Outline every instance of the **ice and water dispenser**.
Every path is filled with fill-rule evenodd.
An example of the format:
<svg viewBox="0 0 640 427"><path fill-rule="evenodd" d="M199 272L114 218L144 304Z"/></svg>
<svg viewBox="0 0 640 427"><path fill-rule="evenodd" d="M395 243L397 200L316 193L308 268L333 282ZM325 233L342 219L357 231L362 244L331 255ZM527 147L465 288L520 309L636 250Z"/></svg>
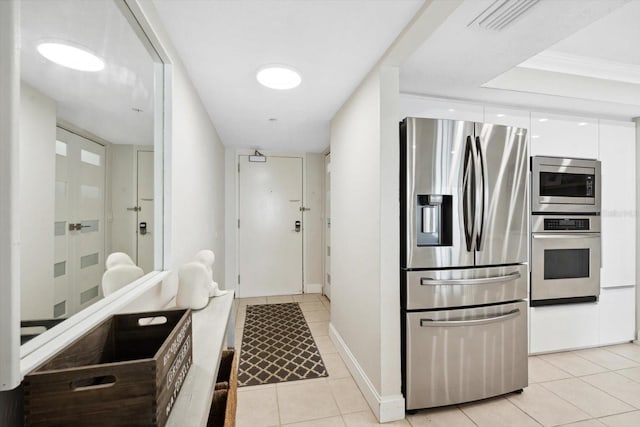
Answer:
<svg viewBox="0 0 640 427"><path fill-rule="evenodd" d="M418 195L416 207L417 242L418 246L452 246L452 195L443 195L429 194L427 195Z"/></svg>

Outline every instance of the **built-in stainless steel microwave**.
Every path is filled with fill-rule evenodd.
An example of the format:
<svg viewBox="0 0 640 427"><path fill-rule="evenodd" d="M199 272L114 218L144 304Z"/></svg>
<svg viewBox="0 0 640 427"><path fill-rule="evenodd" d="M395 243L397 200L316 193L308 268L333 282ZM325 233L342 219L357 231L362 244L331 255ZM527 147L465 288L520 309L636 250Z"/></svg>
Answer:
<svg viewBox="0 0 640 427"><path fill-rule="evenodd" d="M532 158L532 201L531 209L532 213L561 213L565 212L599 214L601 210L600 177L600 161L589 159L577 159L536 156Z"/></svg>

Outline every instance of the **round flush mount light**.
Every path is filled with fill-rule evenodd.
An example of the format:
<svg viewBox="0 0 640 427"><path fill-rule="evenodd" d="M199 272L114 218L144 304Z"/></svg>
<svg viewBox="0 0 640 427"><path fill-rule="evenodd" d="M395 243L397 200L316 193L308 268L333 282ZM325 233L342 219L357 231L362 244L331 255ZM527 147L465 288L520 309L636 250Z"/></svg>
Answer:
<svg viewBox="0 0 640 427"><path fill-rule="evenodd" d="M301 84L301 76L297 71L290 67L283 65L267 65L258 70L256 77L259 83L271 89L284 90L295 88Z"/></svg>
<svg viewBox="0 0 640 427"><path fill-rule="evenodd" d="M77 70L84 71L95 72L104 69L105 64L102 59L84 49L66 43L56 42L43 42L38 45L37 49L40 54L51 61L63 66Z"/></svg>

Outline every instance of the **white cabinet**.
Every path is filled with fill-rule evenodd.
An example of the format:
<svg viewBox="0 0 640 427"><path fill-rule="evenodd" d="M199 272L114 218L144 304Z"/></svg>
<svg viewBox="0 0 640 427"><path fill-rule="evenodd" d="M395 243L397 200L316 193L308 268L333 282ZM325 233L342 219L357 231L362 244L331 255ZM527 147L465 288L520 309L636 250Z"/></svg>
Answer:
<svg viewBox="0 0 640 427"><path fill-rule="evenodd" d="M482 104L465 103L457 101L438 99L413 95L400 94L400 114L399 121L406 117L416 117L459 120L467 121L482 122L484 115L484 108Z"/></svg>
<svg viewBox="0 0 640 427"><path fill-rule="evenodd" d="M595 303L586 303L582 304L571 304L537 307L530 307L530 353L539 353L597 346L599 342L599 306Z"/></svg>
<svg viewBox="0 0 640 427"><path fill-rule="evenodd" d="M530 112L525 110L519 110L499 107L497 106L485 106L484 111L484 122L489 123L528 129L530 128Z"/></svg>
<svg viewBox="0 0 640 427"><path fill-rule="evenodd" d="M635 286L619 288L602 289L598 304L599 308L599 345L605 345L619 343L635 339Z"/></svg>
<svg viewBox="0 0 640 427"><path fill-rule="evenodd" d="M635 188L636 184L635 161L635 125L630 122L615 122L602 120L600 124L600 159L602 163L602 258L601 287L635 285L636 248L635 243L635 212L636 206Z"/></svg>
<svg viewBox="0 0 640 427"><path fill-rule="evenodd" d="M547 156L582 158L589 158L594 159L598 157L598 120L590 118L567 116L562 116L532 111L530 136L532 156L540 155Z"/></svg>

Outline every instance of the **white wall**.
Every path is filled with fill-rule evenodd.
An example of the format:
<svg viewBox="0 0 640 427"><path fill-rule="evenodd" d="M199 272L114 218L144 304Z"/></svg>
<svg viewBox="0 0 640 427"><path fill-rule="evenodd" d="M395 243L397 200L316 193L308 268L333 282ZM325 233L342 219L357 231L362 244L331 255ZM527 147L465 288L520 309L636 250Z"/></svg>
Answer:
<svg viewBox="0 0 640 427"><path fill-rule="evenodd" d="M404 401L400 393L400 329L398 193L399 189L398 94L398 69L391 67L383 67L373 71L331 120L331 185L332 299L331 322L332 335L373 411L382 422L404 417Z"/></svg>
<svg viewBox="0 0 640 427"><path fill-rule="evenodd" d="M55 177L56 106L55 101L23 83L21 87L20 122L20 149L19 153L20 161L20 198L19 202L21 223L20 229L21 241L21 320L53 318L54 293L53 295L54 233Z"/></svg>
<svg viewBox="0 0 640 427"><path fill-rule="evenodd" d="M225 154L223 145L181 60L162 25L151 1L141 1L140 6L154 34L149 35L162 46L171 64L171 143L165 149L170 159L165 166L165 182L169 182L169 188L165 188L166 206L165 211L169 234L165 236L170 254L165 254L166 264L163 269L174 271L168 281L162 299L167 299L175 294L177 282L177 269L183 264L190 261L200 249L210 249L215 252L214 279L224 287L225 270L224 221L225 216L224 195L224 184Z"/></svg>
<svg viewBox="0 0 640 427"><path fill-rule="evenodd" d="M14 0L0 2L0 77L0 144L0 367L0 390L8 390L18 386L20 382L19 359L19 339L20 305L19 286L20 282L19 213L17 182L19 182L19 100L19 83L20 79L19 64L20 53L19 32L19 3ZM19 416L13 395L0 392L0 424L11 425Z"/></svg>

